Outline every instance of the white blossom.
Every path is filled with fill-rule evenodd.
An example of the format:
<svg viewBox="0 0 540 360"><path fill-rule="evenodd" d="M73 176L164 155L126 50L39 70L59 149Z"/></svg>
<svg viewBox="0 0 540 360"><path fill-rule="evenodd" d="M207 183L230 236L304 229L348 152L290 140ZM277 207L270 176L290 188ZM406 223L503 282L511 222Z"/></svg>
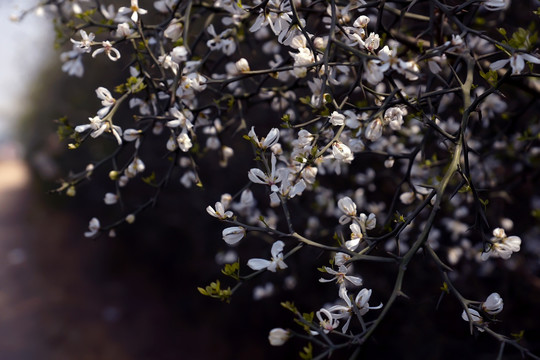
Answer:
<svg viewBox="0 0 540 360"><path fill-rule="evenodd" d="M208 214L221 220L224 220L233 216L233 212L231 211L226 211L224 206L221 202L217 202L216 201L214 209L210 206L207 207L206 210Z"/></svg>
<svg viewBox="0 0 540 360"><path fill-rule="evenodd" d="M520 251L521 239L517 236L507 236L503 228L496 228L493 232L493 237L491 238L491 242L490 246L488 250L482 253L481 258L485 261L490 257L499 257L506 260L510 258L513 252L517 252Z"/></svg>
<svg viewBox="0 0 540 360"><path fill-rule="evenodd" d="M350 163L354 160L354 156L350 148L346 145L341 142L337 141L335 141L332 145L332 154L335 159L344 163Z"/></svg>
<svg viewBox="0 0 540 360"><path fill-rule="evenodd" d="M482 309L486 312L491 315L494 315L499 313L503 310L503 306L504 306L503 300L498 293L493 293L488 296L488 297L485 302L482 303Z"/></svg>
<svg viewBox="0 0 540 360"><path fill-rule="evenodd" d="M469 308L468 308L473 324L480 325L484 323L483 319L477 310ZM463 309L462 315L462 319L466 321L470 321L466 311L464 310ZM476 327L480 332L484 332L484 329L480 327Z"/></svg>
<svg viewBox="0 0 540 360"><path fill-rule="evenodd" d="M129 14L130 12L132 13L131 18L132 22L137 22L139 17L139 15L145 15L147 12L147 10L138 7L138 0L131 0L131 5L129 8L125 7L120 7L118 10L118 14L123 15Z"/></svg>
<svg viewBox="0 0 540 360"><path fill-rule="evenodd" d="M99 220L95 217L91 219L89 223L89 231L85 232L84 235L86 237L91 238L89 237L94 237L99 231L101 226Z"/></svg>
<svg viewBox="0 0 540 360"><path fill-rule="evenodd" d="M491 70L498 70L506 66L509 62L512 69L512 75L522 74L521 73L525 66L525 60L531 63L540 64L540 59L532 55L524 53L515 53L509 58L496 61L491 64L490 67Z"/></svg>
<svg viewBox="0 0 540 360"><path fill-rule="evenodd" d="M320 278L319 281L322 282L330 282L334 281L341 286L344 286L345 281L349 282L356 286L362 285L362 278L355 276L347 275L351 267L348 267L344 265L340 265L337 271L329 267L324 267L325 271L329 274L334 276L330 279Z"/></svg>
<svg viewBox="0 0 540 360"><path fill-rule="evenodd" d="M290 331L282 329L283 328L275 328L270 331L268 338L269 341L272 346L281 346L289 339L290 335Z"/></svg>
<svg viewBox="0 0 540 360"><path fill-rule="evenodd" d="M230 245L234 245L238 243L246 234L246 229L240 226L233 226L235 227L230 227L226 228L222 231L222 235L223 239L226 243Z"/></svg>
<svg viewBox="0 0 540 360"><path fill-rule="evenodd" d="M96 36L92 33L87 34L82 28L79 32L81 36L81 40L79 41L78 41L71 39L70 40L73 44L85 52L90 52L91 50L91 45L93 44L93 40Z"/></svg>
<svg viewBox="0 0 540 360"><path fill-rule="evenodd" d="M251 269L256 270L266 269L272 272L276 272L277 269L284 269L288 267L283 260L283 253L284 243L279 240L272 245L271 252L272 256L270 260L255 258L250 259L247 264Z"/></svg>
<svg viewBox="0 0 540 360"><path fill-rule="evenodd" d="M92 53L92 57L94 57L103 52L105 52L111 61L117 61L121 56L120 52L115 48L112 45L109 41L103 41L102 44L102 48L100 48L96 50Z"/></svg>

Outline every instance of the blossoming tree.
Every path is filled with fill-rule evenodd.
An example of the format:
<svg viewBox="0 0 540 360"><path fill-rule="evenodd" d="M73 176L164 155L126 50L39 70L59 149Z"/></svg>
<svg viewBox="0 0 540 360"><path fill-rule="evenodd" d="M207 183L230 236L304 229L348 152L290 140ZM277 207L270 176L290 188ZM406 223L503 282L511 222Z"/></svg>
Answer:
<svg viewBox="0 0 540 360"><path fill-rule="evenodd" d="M64 179L57 191L75 197L78 186L99 168L105 168L116 191L103 194L104 205L125 204L117 219L91 218L86 237L114 236L121 223L134 223L137 214L153 205L170 180L178 180L185 188L204 187L198 162L213 155L223 168L238 154L238 140L251 144L250 167L242 183L225 183L230 188L213 205L199 204L217 221L223 222L222 239L231 249L223 262L224 278L199 288L200 294L229 302L247 281L257 282L263 273L287 273L308 249L317 249L322 255L310 262L335 302L312 309L297 309L293 300L280 304L291 312L297 327L268 329L270 345L281 346L292 336L304 341L301 358L324 358L343 348L355 357L388 316L397 299L407 298L404 280L415 277L407 269L420 259L429 259L440 284L440 300L459 302L471 333L481 332L500 344L500 356L510 346L533 358L537 358L519 338L496 332L496 316L503 311L503 299L496 291L469 300L455 284L461 264L467 263L479 273L511 263L521 253L523 232L508 215L490 203L508 196L518 180L528 177L538 180L538 124L539 65L537 24L540 12L526 6L519 10L531 25L505 26L505 16L520 4L504 0L355 1L275 0L243 1L165 0L125 4L118 9L104 1L47 1L39 5L59 21L59 43L71 47L61 54L62 69L71 76L84 77L84 64L104 55L110 60L109 66L125 78L122 84L104 82L94 92L102 106L85 119L61 123L72 152L99 137L109 138L117 150ZM373 263L396 271L388 294L373 291L373 282L357 269L367 269ZM156 192L144 203L130 206L124 190L140 179ZM158 174L141 155L147 144L158 142L161 150L153 156L168 159L168 169ZM262 243L262 250L245 261L236 256L246 241ZM534 219L539 213L538 191L529 204ZM120 107L131 112L130 120L116 116ZM289 272L286 283L292 287L300 280Z"/></svg>

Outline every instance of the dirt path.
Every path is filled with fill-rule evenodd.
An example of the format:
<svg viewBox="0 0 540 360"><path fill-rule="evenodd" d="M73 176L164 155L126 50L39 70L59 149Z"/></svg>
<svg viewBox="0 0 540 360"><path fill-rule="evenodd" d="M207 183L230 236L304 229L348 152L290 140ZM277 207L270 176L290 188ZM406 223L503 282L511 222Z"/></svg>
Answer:
<svg viewBox="0 0 540 360"><path fill-rule="evenodd" d="M0 359L8 360L55 359L129 359L120 346L109 338L110 321L114 319L114 308L109 308L92 293L96 285L85 279L80 258L80 250L73 246L73 237L68 236L70 217L57 211L39 210L29 184L29 171L23 162L16 160L5 160L0 162Z"/></svg>

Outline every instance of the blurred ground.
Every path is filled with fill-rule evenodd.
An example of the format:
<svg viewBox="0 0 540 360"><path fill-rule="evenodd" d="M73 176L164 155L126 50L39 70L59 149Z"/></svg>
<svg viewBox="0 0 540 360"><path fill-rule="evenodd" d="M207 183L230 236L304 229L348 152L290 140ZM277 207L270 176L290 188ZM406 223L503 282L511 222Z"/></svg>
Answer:
<svg viewBox="0 0 540 360"><path fill-rule="evenodd" d="M100 302L83 301L92 297L92 284L79 277L81 263L77 252L69 242L62 228L68 226L69 216L51 210L46 217L36 215L41 209L36 208L29 182L29 171L23 162L10 156L0 162L0 359L10 360L43 359L127 359L120 347L107 339L106 319L114 318L114 309L99 309ZM60 261L50 253L59 251L64 253ZM46 221L55 226L46 228ZM43 254L36 256L38 247ZM62 242L65 249L59 248Z"/></svg>
<svg viewBox="0 0 540 360"><path fill-rule="evenodd" d="M260 321L273 316L271 311L264 315L254 316L264 308L264 304L256 305L247 310L246 306L250 298L229 306L201 296L195 288L207 282L207 275L197 276L203 257L192 252L202 251L186 247L187 243L179 242L178 234L168 237L159 236L159 241L146 233L153 233L152 228L144 229L139 239L150 239L154 247L139 243L138 236L113 239L102 237L96 240L85 239L82 234L87 225L66 206L55 206L43 199L43 190L30 180L30 171L23 161L18 159L16 151L11 147L0 152L0 360L69 360L74 359L113 360L226 359L269 359L266 336L270 325ZM252 321L259 325L261 332L253 331ZM212 266L205 272L216 272ZM243 313L242 318L234 318L238 313ZM163 247L163 252L155 251ZM77 198L68 201L76 202Z"/></svg>

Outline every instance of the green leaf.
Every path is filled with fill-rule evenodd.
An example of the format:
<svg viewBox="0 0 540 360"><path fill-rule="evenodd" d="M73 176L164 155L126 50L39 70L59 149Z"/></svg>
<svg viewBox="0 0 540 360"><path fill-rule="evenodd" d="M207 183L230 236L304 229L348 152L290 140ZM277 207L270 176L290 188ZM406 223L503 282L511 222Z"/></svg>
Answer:
<svg viewBox="0 0 540 360"><path fill-rule="evenodd" d="M155 172L153 172L148 176L146 177L142 177L142 181L149 185L154 186L156 186L156 176Z"/></svg>
<svg viewBox="0 0 540 360"><path fill-rule="evenodd" d="M239 262L238 260L237 262L229 264L225 264L225 266L221 271L224 275L229 276L235 279L235 280L239 280L239 271L240 267Z"/></svg>
<svg viewBox="0 0 540 360"><path fill-rule="evenodd" d="M290 311L294 313L298 313L298 311L293 302L285 301L286 302L281 302L281 306Z"/></svg>
<svg viewBox="0 0 540 360"><path fill-rule="evenodd" d="M446 293L449 293L449 288L447 283L445 282L443 282L443 286L440 287L440 290Z"/></svg>
<svg viewBox="0 0 540 360"><path fill-rule="evenodd" d="M309 360L313 359L313 347L311 342L310 342L306 345L308 346L303 347L303 349L304 350L300 351L299 356L304 360Z"/></svg>

